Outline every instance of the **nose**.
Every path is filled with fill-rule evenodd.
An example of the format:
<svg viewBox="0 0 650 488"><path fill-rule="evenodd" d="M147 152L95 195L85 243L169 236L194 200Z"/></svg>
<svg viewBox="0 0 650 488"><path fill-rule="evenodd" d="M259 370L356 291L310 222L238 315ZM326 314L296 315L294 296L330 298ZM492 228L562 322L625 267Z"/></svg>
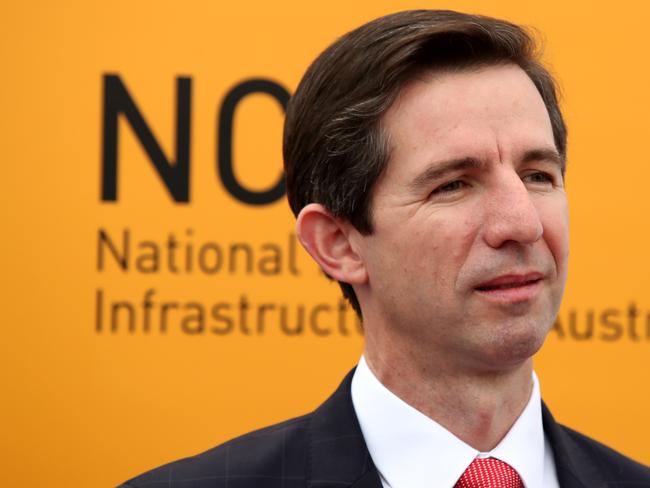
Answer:
<svg viewBox="0 0 650 488"><path fill-rule="evenodd" d="M511 174L503 176L490 192L484 207L484 240L491 248L499 248L510 242L522 244L532 244L541 238L543 233L543 227L538 210L535 205L530 192L524 183L516 173L512 172Z"/></svg>

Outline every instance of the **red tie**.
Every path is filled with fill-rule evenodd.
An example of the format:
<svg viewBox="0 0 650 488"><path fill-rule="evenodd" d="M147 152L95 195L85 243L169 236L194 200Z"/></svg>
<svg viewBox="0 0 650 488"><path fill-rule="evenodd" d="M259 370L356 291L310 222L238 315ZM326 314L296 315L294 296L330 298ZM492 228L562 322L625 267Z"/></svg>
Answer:
<svg viewBox="0 0 650 488"><path fill-rule="evenodd" d="M511 466L504 462L495 458L476 458L469 466L455 485L454 488L525 488L519 475Z"/></svg>

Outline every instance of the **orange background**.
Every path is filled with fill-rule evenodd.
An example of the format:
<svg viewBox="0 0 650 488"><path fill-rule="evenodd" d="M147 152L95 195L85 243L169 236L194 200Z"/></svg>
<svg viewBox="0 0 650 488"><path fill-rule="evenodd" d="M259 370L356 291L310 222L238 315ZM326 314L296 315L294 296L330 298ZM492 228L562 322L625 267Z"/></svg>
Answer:
<svg viewBox="0 0 650 488"><path fill-rule="evenodd" d="M309 330L300 336L286 337L270 319L264 334L184 334L177 325L164 334L95 332L95 290L102 287L108 299L140 302L146 289L155 288L157 301L237 302L243 293L253 302L284 303L291 307L338 302L338 287L322 278L302 250L296 259L301 275L136 273L120 271L111 261L104 272L97 272L97 234L100 227L115 236L128 227L134 239L164 240L170 231L182 239L187 228L193 229L195 242L285 243L294 225L285 201L259 207L244 205L227 194L216 172L217 118L222 98L234 85L253 76L271 79L293 91L309 62L337 36L377 16L402 9L443 7L506 18L541 30L546 40L545 58L562 82L565 115L570 129L568 184L572 224L572 249L568 287L560 317L566 336L553 332L535 362L544 396L557 419L649 464L650 305L646 280L650 277L648 215L650 81L646 64L648 7L628 7L626 11L557 1L532 4L505 0L486 2L452 1L441 4L406 2L335 1L319 6L289 0L266 3L116 1L102 4L70 1L14 3L1 8L0 31L3 68L0 133L5 178L1 179L3 235L0 257L4 277L1 290L2 432L0 443L4 486L112 486L158 464L206 449L240 433L311 410L323 400L357 360L363 343L353 326L347 337L336 330L324 338ZM174 155L175 77L192 77L191 202L183 206L172 202L127 123L120 121L119 200L112 204L100 201L102 78L105 73L118 73L167 155ZM276 182L281 166L280 140L283 115L275 99L255 94L242 101L236 113L234 147L237 178L251 188L263 189ZM606 331L597 323L593 338L581 342L565 332L572 309L584 330L589 310L620 309L621 323L631 302L639 308L636 337L625 332L614 342L602 339Z"/></svg>

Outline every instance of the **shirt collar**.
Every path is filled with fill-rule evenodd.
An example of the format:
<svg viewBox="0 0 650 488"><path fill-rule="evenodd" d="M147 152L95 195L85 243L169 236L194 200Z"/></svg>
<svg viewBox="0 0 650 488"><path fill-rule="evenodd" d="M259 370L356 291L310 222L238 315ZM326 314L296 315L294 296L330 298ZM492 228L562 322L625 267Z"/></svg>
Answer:
<svg viewBox="0 0 650 488"><path fill-rule="evenodd" d="M401 488L440 487L452 487L475 457L495 457L511 465L520 475L526 488L541 488L543 484L544 465L545 445L541 411L541 400L538 380L533 372L533 390L527 406L502 441L490 453L481 453L458 438L439 424L403 401L384 386L369 368L362 356L352 380L351 391L354 408L370 454L382 478L388 486Z"/></svg>

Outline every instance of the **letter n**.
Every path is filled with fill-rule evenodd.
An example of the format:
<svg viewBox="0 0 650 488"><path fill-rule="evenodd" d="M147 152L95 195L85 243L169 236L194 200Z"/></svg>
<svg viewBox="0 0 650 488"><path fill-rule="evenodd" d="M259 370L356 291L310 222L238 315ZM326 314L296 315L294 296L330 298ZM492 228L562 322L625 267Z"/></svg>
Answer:
<svg viewBox="0 0 650 488"><path fill-rule="evenodd" d="M177 202L188 202L190 190L189 186L190 166L190 122L191 78L177 77L176 120L176 162L168 160L124 84L119 75L108 74L104 76L103 95L103 131L101 201L117 201L118 163L117 159L119 138L118 129L118 115L123 114L126 118L173 200Z"/></svg>

